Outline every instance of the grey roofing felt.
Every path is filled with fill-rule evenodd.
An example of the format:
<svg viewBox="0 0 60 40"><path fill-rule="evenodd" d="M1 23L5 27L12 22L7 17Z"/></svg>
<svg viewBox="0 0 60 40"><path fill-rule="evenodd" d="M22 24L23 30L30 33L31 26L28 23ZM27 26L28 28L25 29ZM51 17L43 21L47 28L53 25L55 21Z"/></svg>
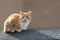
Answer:
<svg viewBox="0 0 60 40"><path fill-rule="evenodd" d="M51 40L56 39L60 39L60 29L43 29L39 30L26 30L21 32L17 32L11 33L12 32L5 33L1 31L0 34L0 40Z"/></svg>

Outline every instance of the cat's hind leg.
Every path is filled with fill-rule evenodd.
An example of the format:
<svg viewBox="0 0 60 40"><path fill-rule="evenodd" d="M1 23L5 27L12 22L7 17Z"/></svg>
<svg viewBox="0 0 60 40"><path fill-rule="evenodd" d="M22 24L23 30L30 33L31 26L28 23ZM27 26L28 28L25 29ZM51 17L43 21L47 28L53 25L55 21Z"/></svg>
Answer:
<svg viewBox="0 0 60 40"><path fill-rule="evenodd" d="M14 28L12 27L14 26L10 26L9 31L11 32L15 32Z"/></svg>
<svg viewBox="0 0 60 40"><path fill-rule="evenodd" d="M11 27L13 26L8 27L10 26L4 26L3 32L6 32L4 33L9 32L14 32L13 28Z"/></svg>
<svg viewBox="0 0 60 40"><path fill-rule="evenodd" d="M8 27L4 26L3 32L7 32Z"/></svg>
<svg viewBox="0 0 60 40"><path fill-rule="evenodd" d="M17 22L15 25L15 29L17 32L21 32L22 31L20 26Z"/></svg>

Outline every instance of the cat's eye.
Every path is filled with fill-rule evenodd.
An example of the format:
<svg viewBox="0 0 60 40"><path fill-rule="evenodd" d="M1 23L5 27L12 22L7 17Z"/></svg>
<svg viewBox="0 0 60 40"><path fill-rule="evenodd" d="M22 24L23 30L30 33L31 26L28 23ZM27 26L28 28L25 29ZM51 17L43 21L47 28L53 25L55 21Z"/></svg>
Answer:
<svg viewBox="0 0 60 40"><path fill-rule="evenodd" d="M21 18L26 18L24 16Z"/></svg>
<svg viewBox="0 0 60 40"><path fill-rule="evenodd" d="M27 15L26 18L28 18Z"/></svg>

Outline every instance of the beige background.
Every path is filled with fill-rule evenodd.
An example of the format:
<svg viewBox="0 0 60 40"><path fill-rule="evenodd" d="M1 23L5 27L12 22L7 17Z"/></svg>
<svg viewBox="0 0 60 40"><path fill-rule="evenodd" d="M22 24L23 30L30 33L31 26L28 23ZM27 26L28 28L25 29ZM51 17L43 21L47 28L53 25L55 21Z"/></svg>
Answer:
<svg viewBox="0 0 60 40"><path fill-rule="evenodd" d="M24 2L25 6L25 10L30 10L30 8L33 12L32 13L32 21L30 25L30 28L60 28L60 0L25 0Z"/></svg>
<svg viewBox="0 0 60 40"><path fill-rule="evenodd" d="M60 0L1 0L0 3L0 29L4 28L3 27L3 23L6 18L13 12L17 12L21 9L23 9L25 11L32 10L32 20L28 28L29 29L34 29L47 28L59 28L60 26Z"/></svg>
<svg viewBox="0 0 60 40"><path fill-rule="evenodd" d="M10 14L14 12L18 12L22 7L23 9L23 4L21 0L0 0L0 29L3 29L3 24L5 20Z"/></svg>

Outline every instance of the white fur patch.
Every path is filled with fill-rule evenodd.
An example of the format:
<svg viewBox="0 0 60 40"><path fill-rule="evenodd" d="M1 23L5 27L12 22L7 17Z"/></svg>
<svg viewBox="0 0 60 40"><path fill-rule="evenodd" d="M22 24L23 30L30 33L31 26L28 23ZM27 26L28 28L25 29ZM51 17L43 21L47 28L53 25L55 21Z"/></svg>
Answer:
<svg viewBox="0 0 60 40"><path fill-rule="evenodd" d="M26 30L30 22L30 20L28 20L25 22L19 21L20 27L21 25L21 30Z"/></svg>

